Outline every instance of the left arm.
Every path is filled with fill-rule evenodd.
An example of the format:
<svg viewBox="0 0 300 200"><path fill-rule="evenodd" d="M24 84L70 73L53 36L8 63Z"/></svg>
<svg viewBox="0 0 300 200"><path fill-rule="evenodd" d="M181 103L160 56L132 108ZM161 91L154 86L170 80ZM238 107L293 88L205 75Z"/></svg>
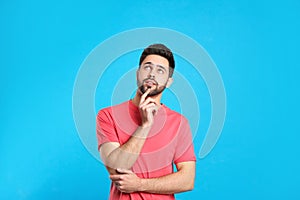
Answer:
<svg viewBox="0 0 300 200"><path fill-rule="evenodd" d="M176 163L177 172L171 174L156 178L143 179L138 177L130 170L118 169L117 170L120 174L115 175L111 175L110 178L116 186L121 192L129 193L136 192L143 192L161 194L171 194L183 192L192 190L194 188L195 170L195 161L190 161L186 162Z"/></svg>

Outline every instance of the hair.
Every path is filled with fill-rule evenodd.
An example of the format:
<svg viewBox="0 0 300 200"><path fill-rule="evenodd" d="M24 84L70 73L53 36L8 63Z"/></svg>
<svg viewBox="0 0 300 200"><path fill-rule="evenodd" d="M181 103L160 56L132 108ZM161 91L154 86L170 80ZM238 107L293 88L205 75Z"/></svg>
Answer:
<svg viewBox="0 0 300 200"><path fill-rule="evenodd" d="M139 65L141 65L145 58L149 55L158 55L163 57L167 59L169 63L169 77L172 77L175 66L175 64L174 57L172 52L169 48L162 44L153 44L144 49L144 50L140 58Z"/></svg>

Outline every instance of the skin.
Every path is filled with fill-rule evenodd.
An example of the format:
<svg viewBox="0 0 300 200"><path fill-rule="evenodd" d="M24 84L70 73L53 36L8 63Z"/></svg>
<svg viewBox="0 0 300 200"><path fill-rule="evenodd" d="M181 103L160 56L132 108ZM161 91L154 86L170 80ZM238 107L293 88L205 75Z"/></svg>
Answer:
<svg viewBox="0 0 300 200"><path fill-rule="evenodd" d="M129 193L136 192L144 192L162 194L172 194L192 190L194 186L195 170L195 162L193 161L177 163L177 172L157 178L145 179L140 178L130 170L137 159L153 124L155 115L160 107L160 102L163 90L172 84L173 80L169 75L169 64L167 59L158 55L148 55L142 63L136 74L138 89L135 96L132 101L139 109L141 115L142 121L141 125L136 130L128 141L122 145L116 142L110 142L102 144L100 148L100 154L105 164L110 175L111 180L121 192Z"/></svg>

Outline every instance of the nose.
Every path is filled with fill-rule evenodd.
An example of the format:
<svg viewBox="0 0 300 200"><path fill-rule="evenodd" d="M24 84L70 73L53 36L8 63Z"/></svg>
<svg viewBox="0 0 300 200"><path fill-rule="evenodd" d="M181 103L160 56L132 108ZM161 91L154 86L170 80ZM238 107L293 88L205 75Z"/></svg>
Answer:
<svg viewBox="0 0 300 200"><path fill-rule="evenodd" d="M155 75L153 71L155 70L151 70L148 75L148 77L153 79L154 77L155 79Z"/></svg>

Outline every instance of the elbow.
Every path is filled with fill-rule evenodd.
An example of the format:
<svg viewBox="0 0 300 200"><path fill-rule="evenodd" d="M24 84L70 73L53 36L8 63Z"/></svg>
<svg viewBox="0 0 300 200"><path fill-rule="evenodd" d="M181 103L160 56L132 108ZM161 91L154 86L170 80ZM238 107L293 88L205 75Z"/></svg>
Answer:
<svg viewBox="0 0 300 200"><path fill-rule="evenodd" d="M192 191L194 188L194 181L188 185L186 191Z"/></svg>
<svg viewBox="0 0 300 200"><path fill-rule="evenodd" d="M190 180L188 181L187 181L185 185L186 187L185 186L184 191L192 191L194 188L194 180Z"/></svg>
<svg viewBox="0 0 300 200"><path fill-rule="evenodd" d="M192 191L194 188L194 184L192 184L189 189L189 191Z"/></svg>

